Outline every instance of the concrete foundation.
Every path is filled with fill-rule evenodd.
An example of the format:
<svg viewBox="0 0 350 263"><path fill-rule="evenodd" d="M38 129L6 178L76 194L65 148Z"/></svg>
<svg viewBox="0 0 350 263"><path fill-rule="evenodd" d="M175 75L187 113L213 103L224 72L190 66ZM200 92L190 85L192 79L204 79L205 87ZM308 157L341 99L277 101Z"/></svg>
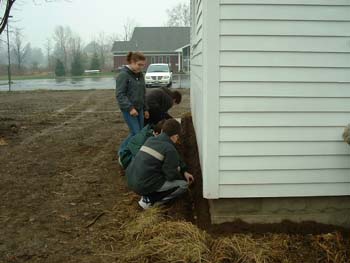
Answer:
<svg viewBox="0 0 350 263"><path fill-rule="evenodd" d="M350 228L350 196L343 196L341 197L309 197L287 198L257 198L235 199L225 199L209 200L211 218L212 224L218 224L226 222L232 222L238 219L242 220L248 223L279 223L284 220L288 220L293 222L312 221L325 224L330 224Z"/></svg>

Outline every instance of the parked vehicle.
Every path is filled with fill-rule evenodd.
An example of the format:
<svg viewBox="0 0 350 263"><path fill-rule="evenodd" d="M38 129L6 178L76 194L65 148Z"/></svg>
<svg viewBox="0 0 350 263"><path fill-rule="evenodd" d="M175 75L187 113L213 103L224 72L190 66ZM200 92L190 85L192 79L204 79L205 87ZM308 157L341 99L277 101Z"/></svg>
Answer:
<svg viewBox="0 0 350 263"><path fill-rule="evenodd" d="M148 67L145 77L145 79L146 87L159 86L164 86L171 87L172 83L172 73L170 69L168 64L150 64Z"/></svg>

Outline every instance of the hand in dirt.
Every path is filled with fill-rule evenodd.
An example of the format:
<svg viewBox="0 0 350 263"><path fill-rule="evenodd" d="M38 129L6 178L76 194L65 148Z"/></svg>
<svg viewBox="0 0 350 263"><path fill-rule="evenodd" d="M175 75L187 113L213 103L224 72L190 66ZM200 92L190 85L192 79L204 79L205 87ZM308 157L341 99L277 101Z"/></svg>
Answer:
<svg viewBox="0 0 350 263"><path fill-rule="evenodd" d="M136 109L134 108L132 108L129 113L130 113L131 116L136 117L139 115Z"/></svg>
<svg viewBox="0 0 350 263"><path fill-rule="evenodd" d="M194 178L193 175L189 174L191 173L185 172L184 175L189 185L190 185L194 182Z"/></svg>
<svg viewBox="0 0 350 263"><path fill-rule="evenodd" d="M149 119L150 116L148 111L145 111L144 114L145 119Z"/></svg>

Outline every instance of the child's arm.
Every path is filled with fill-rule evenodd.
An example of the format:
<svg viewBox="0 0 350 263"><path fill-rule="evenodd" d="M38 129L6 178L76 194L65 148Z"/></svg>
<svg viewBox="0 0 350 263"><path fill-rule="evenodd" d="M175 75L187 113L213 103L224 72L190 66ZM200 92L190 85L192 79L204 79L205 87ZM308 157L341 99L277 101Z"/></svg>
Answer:
<svg viewBox="0 0 350 263"><path fill-rule="evenodd" d="M128 82L128 78L126 74L122 73L120 73L117 78L116 81L116 98L119 104L121 110L129 112L133 107L127 96Z"/></svg>
<svg viewBox="0 0 350 263"><path fill-rule="evenodd" d="M188 171L188 168L186 164L182 159L183 158L179 157L179 161L180 173L183 174Z"/></svg>
<svg viewBox="0 0 350 263"><path fill-rule="evenodd" d="M179 162L178 155L175 149L170 151L168 151L165 155L164 161L162 165L162 171L166 179L166 180L171 181L176 180L183 179L183 178L179 172L178 170L178 166Z"/></svg>

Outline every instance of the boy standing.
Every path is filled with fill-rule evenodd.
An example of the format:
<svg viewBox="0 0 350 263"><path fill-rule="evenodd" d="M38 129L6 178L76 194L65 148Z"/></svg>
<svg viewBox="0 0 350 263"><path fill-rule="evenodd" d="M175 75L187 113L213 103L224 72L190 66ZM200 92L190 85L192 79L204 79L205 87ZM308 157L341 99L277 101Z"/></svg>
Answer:
<svg viewBox="0 0 350 263"><path fill-rule="evenodd" d="M126 171L127 180L129 188L138 194L142 196L139 204L142 208L146 209L150 207L155 203L164 203L181 195L187 191L188 187L194 180L193 176L186 171L181 169L179 156L175 146L181 131L181 126L175 119L169 119L164 124L162 128L162 132L159 136L149 138L136 155L134 159L128 167Z"/></svg>

